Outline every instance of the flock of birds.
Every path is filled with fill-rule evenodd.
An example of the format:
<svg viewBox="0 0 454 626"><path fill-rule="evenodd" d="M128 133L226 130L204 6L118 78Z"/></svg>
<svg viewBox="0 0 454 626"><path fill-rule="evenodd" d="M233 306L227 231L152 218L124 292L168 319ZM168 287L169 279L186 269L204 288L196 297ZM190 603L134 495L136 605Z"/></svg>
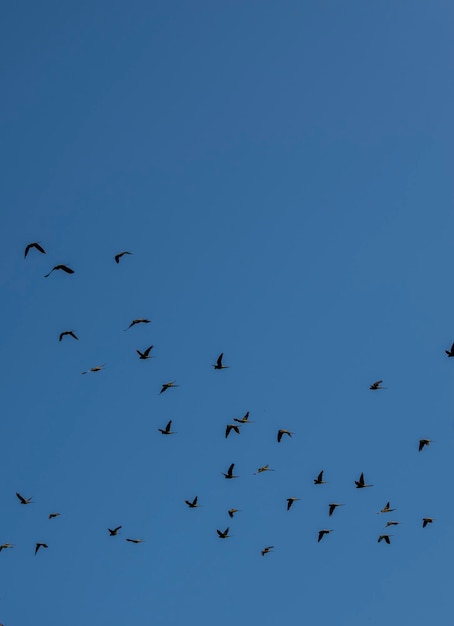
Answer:
<svg viewBox="0 0 454 626"><path fill-rule="evenodd" d="M227 424L225 430L225 439L233 433L240 435L242 426L253 423L250 419L248 410L242 418L234 418L232 423ZM46 279L55 271L61 271L69 275L74 274L74 270L65 264L57 264L45 275ZM44 255L46 251L39 242L32 242L25 247L24 258L34 249ZM140 360L152 359L151 354L154 346L150 345L142 351L136 350ZM366 482L363 472L355 482L356 489L370 488L375 486ZM213 365L214 370L223 370L231 367L224 364L224 353L221 353ZM166 425L158 430L164 437L177 434L172 428L172 419ZM231 463L223 475L226 480L231 480L240 477L234 473L235 463ZM58 335L60 343L67 336L78 342L79 338L73 330L65 330ZM284 436L291 438L295 433L285 429L279 429L276 436L278 444L282 442ZM163 394L170 389L178 387L175 380L163 383L159 393ZM332 502L328 504L328 517L332 517L338 507L344 506L344 503ZM140 318L133 320L125 330L126 331L139 324L149 324L151 320ZM383 385L384 380L377 380L370 385L369 390L376 391L386 389ZM313 480L314 485L326 485L323 469ZM334 529L325 528L318 530L318 543L327 535L331 534ZM33 503L32 497L26 498L16 491L17 497L21 505L28 505ZM191 509L200 507L197 495L191 500L185 500L185 504ZM230 526L223 530L217 528L217 534L220 539L229 539ZM390 544L392 535L388 533L381 533L376 541ZM420 439L418 449L420 453L434 441L427 439ZM295 502L300 501L299 497L290 497L286 499L287 512L291 510ZM84 374L101 372L105 365L98 365L80 373ZM34 554L37 555L41 549L48 549L47 543L36 541ZM115 263L119 263L124 256L133 254L128 251L122 251L114 256ZM389 514L396 510L392 508L389 501L378 513ZM274 471L268 464L258 468L254 475L269 471ZM423 529L434 522L434 518L425 516L422 520ZM111 537L117 536L122 527L121 525L107 531ZM262 557L273 551L274 545L264 546L261 552ZM141 538L133 538L129 537L125 540L130 543L138 544L145 541ZM391 520L386 523L385 529L399 525L399 521ZM16 547L10 543L3 543L0 547L0 551ZM232 508L227 511L230 518L234 518L239 509ZM445 350L448 357L454 357L454 342L450 349ZM61 514L56 511L48 515L49 520L58 518Z"/></svg>

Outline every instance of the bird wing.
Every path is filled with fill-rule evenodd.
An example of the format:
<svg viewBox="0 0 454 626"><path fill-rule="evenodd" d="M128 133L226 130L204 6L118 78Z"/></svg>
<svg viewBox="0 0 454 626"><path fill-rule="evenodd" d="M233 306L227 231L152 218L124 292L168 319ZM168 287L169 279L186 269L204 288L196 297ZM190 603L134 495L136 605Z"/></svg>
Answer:
<svg viewBox="0 0 454 626"><path fill-rule="evenodd" d="M223 355L225 353L221 353L218 358L217 361L217 367L222 367L222 363Z"/></svg>
<svg viewBox="0 0 454 626"><path fill-rule="evenodd" d="M322 470L319 474L317 478L317 481L321 482L323 480L323 476L324 470Z"/></svg>
<svg viewBox="0 0 454 626"><path fill-rule="evenodd" d="M219 530L217 528L217 532L220 538L221 537L223 536L223 533Z"/></svg>
<svg viewBox="0 0 454 626"><path fill-rule="evenodd" d="M153 345L151 345L151 346L147 348L144 352L144 356L148 356L150 352L153 348Z"/></svg>
<svg viewBox="0 0 454 626"><path fill-rule="evenodd" d="M57 268L55 267L53 268L52 268L50 272L43 277L47 277L46 278L50 276L50 274Z"/></svg>
<svg viewBox="0 0 454 626"><path fill-rule="evenodd" d="M227 438L230 432L233 427L232 425L227 425L226 428L225 434L225 438Z"/></svg>
<svg viewBox="0 0 454 626"><path fill-rule="evenodd" d="M358 482L359 482L360 485L364 485L365 484L364 473L361 473L360 477Z"/></svg>
<svg viewBox="0 0 454 626"><path fill-rule="evenodd" d="M166 426L165 430L168 434L170 432L171 428L172 420L170 420Z"/></svg>
<svg viewBox="0 0 454 626"><path fill-rule="evenodd" d="M25 504L26 503L26 499L21 496L18 492L16 492L16 496L17 496L21 503Z"/></svg>
<svg viewBox="0 0 454 626"><path fill-rule="evenodd" d="M227 475L230 476L232 476L233 473L233 469L235 464L233 462L228 469Z"/></svg>
<svg viewBox="0 0 454 626"><path fill-rule="evenodd" d="M196 496L193 501L192 503L193 505L197 505L198 500L198 496Z"/></svg>
<svg viewBox="0 0 454 626"><path fill-rule="evenodd" d="M115 533L122 528L121 524L120 526L116 527L114 530Z"/></svg>
<svg viewBox="0 0 454 626"><path fill-rule="evenodd" d="M60 269L69 274L73 274L74 272L75 271L65 265L62 264L55 267L58 269Z"/></svg>
<svg viewBox="0 0 454 626"><path fill-rule="evenodd" d="M329 506L329 516L332 516L333 513L336 507L336 506L332 504L330 505Z"/></svg>
<svg viewBox="0 0 454 626"><path fill-rule="evenodd" d="M278 443L280 442L282 438L283 432L282 430L279 430L277 435L277 439Z"/></svg>

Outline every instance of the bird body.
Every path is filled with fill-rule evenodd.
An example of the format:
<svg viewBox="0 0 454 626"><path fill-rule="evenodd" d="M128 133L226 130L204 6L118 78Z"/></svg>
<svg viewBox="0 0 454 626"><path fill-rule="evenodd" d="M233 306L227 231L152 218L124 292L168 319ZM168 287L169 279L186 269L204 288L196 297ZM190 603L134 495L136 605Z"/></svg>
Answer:
<svg viewBox="0 0 454 626"><path fill-rule="evenodd" d="M355 481L356 488L362 488L373 487L373 485L365 483L364 474L365 473L361 473L360 477L358 481Z"/></svg>
<svg viewBox="0 0 454 626"><path fill-rule="evenodd" d="M232 430L238 434L240 434L240 427L236 425L232 424L228 424L226 427L225 434L225 438L227 438Z"/></svg>
<svg viewBox="0 0 454 626"><path fill-rule="evenodd" d="M263 472L270 471L274 471L273 469L269 468L269 465L266 465L259 468L258 469L254 474L259 474Z"/></svg>
<svg viewBox="0 0 454 626"><path fill-rule="evenodd" d="M323 529L318 532L318 540L316 541L320 542L323 538L326 535L334 531L331 529Z"/></svg>
<svg viewBox="0 0 454 626"><path fill-rule="evenodd" d="M160 394L164 393L167 389L180 386L175 384L176 381L170 381L170 382L163 384L161 389Z"/></svg>
<svg viewBox="0 0 454 626"><path fill-rule="evenodd" d="M428 524L432 524L434 520L435 519L428 517L424 517L426 518L422 518L422 527L425 528Z"/></svg>
<svg viewBox="0 0 454 626"><path fill-rule="evenodd" d="M279 444L284 434L289 435L287 436L292 437L293 433L285 429L279 429L277 435L277 440Z"/></svg>
<svg viewBox="0 0 454 626"><path fill-rule="evenodd" d="M57 513L52 513L48 515L48 520L53 519L61 515L62 514L55 512Z"/></svg>
<svg viewBox="0 0 454 626"><path fill-rule="evenodd" d="M218 537L222 539L229 538L228 531L229 533L229 527L227 527L223 532L219 530L217 530Z"/></svg>
<svg viewBox="0 0 454 626"><path fill-rule="evenodd" d="M424 448L425 446L429 446L433 441L434 440L422 439L420 440L419 441L419 447L418 449L420 453Z"/></svg>
<svg viewBox="0 0 454 626"><path fill-rule="evenodd" d="M380 390L384 388L381 386L383 382L383 380L378 380L371 384L369 388L371 390Z"/></svg>
<svg viewBox="0 0 454 626"><path fill-rule="evenodd" d="M32 242L26 246L24 253L24 259L26 258L31 248L34 248L43 254L47 254L43 247L38 243L40 242Z"/></svg>
<svg viewBox="0 0 454 626"><path fill-rule="evenodd" d="M240 510L233 508L232 508L228 510L228 513L229 517L233 518L235 513L240 512Z"/></svg>
<svg viewBox="0 0 454 626"><path fill-rule="evenodd" d="M138 539L126 538L126 541L129 542L136 544L140 543L144 541L143 539Z"/></svg>
<svg viewBox="0 0 454 626"><path fill-rule="evenodd" d="M261 555L264 556L266 554L270 553L274 548L274 546L268 546L261 550Z"/></svg>
<svg viewBox="0 0 454 626"><path fill-rule="evenodd" d="M394 521L388 521L385 526L385 528L392 526L395 526L400 524L400 522Z"/></svg>
<svg viewBox="0 0 454 626"><path fill-rule="evenodd" d="M15 544L6 543L1 545L0 546L0 552L4 549L11 549L15 547Z"/></svg>
<svg viewBox="0 0 454 626"><path fill-rule="evenodd" d="M314 485L326 484L326 481L323 480L324 469L318 475L316 479L314 479Z"/></svg>
<svg viewBox="0 0 454 626"><path fill-rule="evenodd" d="M17 491L16 494L17 497L20 501L20 503L25 505L28 504L32 503L32 497L31 497L27 499L23 497Z"/></svg>
<svg viewBox="0 0 454 626"><path fill-rule="evenodd" d="M176 434L176 432L175 431L171 431L172 420L170 420L167 424L165 428L166 429L158 429L163 435L167 435Z"/></svg>
<svg viewBox="0 0 454 626"><path fill-rule="evenodd" d="M185 500L185 502L188 506L190 508L197 508L198 506L197 501L198 503L198 496L197 496L191 501Z"/></svg>
<svg viewBox="0 0 454 626"><path fill-rule="evenodd" d="M105 366L106 365L102 365L100 366L96 366L85 371L80 374L84 375L88 373L93 372L95 373L103 370Z"/></svg>
<svg viewBox="0 0 454 626"><path fill-rule="evenodd" d="M391 543L390 539L391 535L385 534L381 535L380 535L378 539L378 543L379 543L384 540L388 545Z"/></svg>
<svg viewBox="0 0 454 626"><path fill-rule="evenodd" d="M226 479L231 479L239 477L233 474L234 463L232 463L229 467L227 473L223 473L223 474Z"/></svg>
<svg viewBox="0 0 454 626"><path fill-rule="evenodd" d="M75 331L69 330L62 332L59 336L59 341L61 342L64 336L70 336L74 338L75 340L79 340L79 339L74 332Z"/></svg>
<svg viewBox="0 0 454 626"><path fill-rule="evenodd" d="M109 536L115 536L119 533L118 532L122 527L121 525L113 529L108 528Z"/></svg>
<svg viewBox="0 0 454 626"><path fill-rule="evenodd" d="M48 548L48 545L44 543L36 543L35 550L35 555L37 554L41 547L42 548Z"/></svg>
<svg viewBox="0 0 454 626"><path fill-rule="evenodd" d="M291 508L294 502L300 500L300 498L292 497L288 498L287 499L287 510L289 511Z"/></svg>
<svg viewBox="0 0 454 626"><path fill-rule="evenodd" d="M390 502L387 502L384 508L377 513L379 514L383 513L387 513L391 512L396 510L393 507L391 510L390 506Z"/></svg>
<svg viewBox="0 0 454 626"><path fill-rule="evenodd" d="M339 503L330 503L329 506L329 516L332 516L336 508L340 506L343 506L343 504Z"/></svg>
<svg viewBox="0 0 454 626"><path fill-rule="evenodd" d="M75 273L74 270L73 270L66 265L62 264L61 264L54 266L50 272L43 277L49 277L51 273L57 270L61 270L68 274L73 274Z"/></svg>
<svg viewBox="0 0 454 626"><path fill-rule="evenodd" d="M223 359L224 353L221 353L218 358L216 364L212 365L215 370L219 370L229 368L230 366L223 365L222 361Z"/></svg>
<svg viewBox="0 0 454 626"><path fill-rule="evenodd" d="M449 357L454 357L454 342L449 350L445 350L445 352L448 356Z"/></svg>
<svg viewBox="0 0 454 626"><path fill-rule="evenodd" d="M125 255L132 255L132 253L127 251L123 251L123 252L116 254L114 258L116 263L119 264L120 259Z"/></svg>
<svg viewBox="0 0 454 626"><path fill-rule="evenodd" d="M151 345L143 352L136 350L136 351L139 355L139 359L142 360L148 359L151 358L149 354L152 349L155 346Z"/></svg>
<svg viewBox="0 0 454 626"><path fill-rule="evenodd" d="M234 421L242 424L249 423L255 423L249 420L249 410L241 419L235 418L234 417Z"/></svg>
<svg viewBox="0 0 454 626"><path fill-rule="evenodd" d="M136 319L134 319L126 329L123 329L126 331L130 329L132 327L136 325L141 323L146 324L151 323L151 320L140 318Z"/></svg>

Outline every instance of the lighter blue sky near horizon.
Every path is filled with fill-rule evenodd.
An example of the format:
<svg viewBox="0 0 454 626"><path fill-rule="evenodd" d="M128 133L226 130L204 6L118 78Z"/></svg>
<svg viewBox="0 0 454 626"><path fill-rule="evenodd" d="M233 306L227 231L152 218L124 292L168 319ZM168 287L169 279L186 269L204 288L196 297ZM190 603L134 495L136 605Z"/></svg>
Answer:
<svg viewBox="0 0 454 626"><path fill-rule="evenodd" d="M286 621L349 626L451 624L454 504L450 492L454 438L454 361L443 352L454 341L453 250L453 4L448 1L151 2L135 1L5 4L0 25L2 170L1 323L2 436L0 541L17 545L0 553L0 622L6 626L95 624L101 626L276 624ZM392 545L376 542L390 516L376 514L389 500L395 509ZM253 422L225 440L225 425L248 411ZM43 276L58 262L73 267L76 274ZM374 488L356 491L354 482L363 470ZM24 262L24 246L39 240L48 254L31 251ZM154 359L139 361L136 351L152 344ZM221 350L230 369L214 371L212 366ZM158 432L171 418L177 435L165 438ZM221 475L233 461L239 478L228 482ZM149 318L153 322L122 332L134 318ZM280 427L296 433L278 444L275 435ZM65 329L74 329L81 340L57 339ZM33 497L34 505L21 506L14 492ZM328 485L313 486L313 479L323 468ZM190 511L183 502L198 495L201 507ZM180 385L160 396L160 386L173 379ZM133 252L116 266L112 256L124 249ZM383 378L385 390L371 393L369 384ZM82 377L80 371L102 364L105 370ZM232 537L223 542L215 532L229 526ZM335 531L317 544L317 532L324 527ZM268 463L276 471L253 476L258 467ZM328 519L328 502L345 503ZM107 527L123 525L118 537L108 537ZM302 498L287 513L286 497ZM421 529L422 516L436 518L431 526ZM420 438L435 442L418 454ZM226 512L231 506L242 510L231 521ZM273 544L274 552L261 558L260 549ZM50 546L33 556L36 541ZM141 545L126 543L125 537L144 538ZM46 516L55 510L63 514L50 522Z"/></svg>

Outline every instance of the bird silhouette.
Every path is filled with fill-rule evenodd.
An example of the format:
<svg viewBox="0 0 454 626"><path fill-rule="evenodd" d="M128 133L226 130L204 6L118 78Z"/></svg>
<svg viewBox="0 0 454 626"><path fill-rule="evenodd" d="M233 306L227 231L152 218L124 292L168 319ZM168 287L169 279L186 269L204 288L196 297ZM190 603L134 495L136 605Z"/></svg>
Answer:
<svg viewBox="0 0 454 626"><path fill-rule="evenodd" d="M132 327L138 324L142 324L140 323L146 324L151 323L151 320L145 319L143 319L139 318L141 319L136 319L131 322L129 326L125 329L123 330L125 331L129 330Z"/></svg>
<svg viewBox="0 0 454 626"><path fill-rule="evenodd" d="M232 430L238 434L240 434L240 427L232 424L228 424L226 427L225 434L225 438L227 438Z"/></svg>
<svg viewBox="0 0 454 626"><path fill-rule="evenodd" d="M261 550L261 555L264 556L266 554L270 553L274 548L274 546L268 546Z"/></svg>
<svg viewBox="0 0 454 626"><path fill-rule="evenodd" d="M125 255L132 255L132 253L127 251L123 251L123 252L116 254L114 258L116 263L119 264L120 259Z"/></svg>
<svg viewBox="0 0 454 626"><path fill-rule="evenodd" d="M158 429L163 435L167 435L176 434L176 432L175 431L171 431L172 420L170 420L167 424L165 428L166 429Z"/></svg>
<svg viewBox="0 0 454 626"><path fill-rule="evenodd" d="M197 504L198 500L198 496L196 496L192 501L186 500L185 501L189 508L198 508L199 505Z"/></svg>
<svg viewBox="0 0 454 626"><path fill-rule="evenodd" d="M395 526L400 524L400 522L394 521L388 521L385 526L385 528L387 528L391 526Z"/></svg>
<svg viewBox="0 0 454 626"><path fill-rule="evenodd" d="M43 247L38 243L40 242L32 242L26 246L24 253L24 259L26 258L31 248L34 248L43 254L47 254Z"/></svg>
<svg viewBox="0 0 454 626"><path fill-rule="evenodd" d="M143 539L138 539L126 538L126 541L132 543L136 544L140 543L144 541Z"/></svg>
<svg viewBox="0 0 454 626"><path fill-rule="evenodd" d="M323 479L324 470L321 470L316 479L313 480L314 484L315 485L326 484L326 480L325 482Z"/></svg>
<svg viewBox="0 0 454 626"><path fill-rule="evenodd" d="M48 520L53 519L59 516L61 516L61 514L57 512L53 513L52 513L48 515Z"/></svg>
<svg viewBox="0 0 454 626"><path fill-rule="evenodd" d="M66 265L62 264L61 264L54 266L50 272L43 277L49 277L52 272L57 270L61 270L68 274L73 274L75 273L74 270L73 270Z"/></svg>
<svg viewBox="0 0 454 626"><path fill-rule="evenodd" d="M422 527L425 528L428 524L432 524L434 520L434 519L429 517L425 517L423 518L422 519Z"/></svg>
<svg viewBox="0 0 454 626"><path fill-rule="evenodd" d="M35 555L37 554L41 547L42 548L48 548L48 545L44 543L36 543L35 550Z"/></svg>
<svg viewBox="0 0 454 626"><path fill-rule="evenodd" d="M0 546L0 552L4 549L11 549L15 547L15 544L6 543L1 545Z"/></svg>
<svg viewBox="0 0 454 626"><path fill-rule="evenodd" d="M287 501L287 511L289 511L294 503L296 501L300 500L300 498L292 497L286 499Z"/></svg>
<svg viewBox="0 0 454 626"><path fill-rule="evenodd" d="M73 339L78 340L80 340L79 339L74 332L75 331L69 330L60 333L59 337L59 341L61 342L64 336L71 336Z"/></svg>
<svg viewBox="0 0 454 626"><path fill-rule="evenodd" d="M391 535L387 534L382 534L384 535L380 535L378 539L378 542L381 542L383 539L388 545L391 543L390 539Z"/></svg>
<svg viewBox="0 0 454 626"><path fill-rule="evenodd" d="M17 491L16 494L17 497L20 501L20 503L26 505L32 503L32 497L31 497L27 499L22 496Z"/></svg>
<svg viewBox="0 0 454 626"><path fill-rule="evenodd" d="M318 540L316 541L320 542L323 538L326 535L332 532L333 532L333 530L327 529L323 529L318 532Z"/></svg>
<svg viewBox="0 0 454 626"><path fill-rule="evenodd" d="M266 465L259 468L258 468L257 472L254 473L254 475L259 474L263 472L270 471L274 471L273 469L269 468L269 465Z"/></svg>
<svg viewBox="0 0 454 626"><path fill-rule="evenodd" d="M284 434L289 435L287 436L292 437L293 433L285 429L279 429L277 435L277 440L279 444Z"/></svg>
<svg viewBox="0 0 454 626"><path fill-rule="evenodd" d="M113 529L108 528L109 536L115 536L119 533L118 532L122 527L121 525Z"/></svg>
<svg viewBox="0 0 454 626"><path fill-rule="evenodd" d="M434 440L422 439L420 440L419 441L419 447L418 449L420 453L424 448L425 446L429 446L433 441Z"/></svg>
<svg viewBox="0 0 454 626"><path fill-rule="evenodd" d="M164 393L167 389L176 387L180 386L175 384L176 381L170 381L170 382L163 384L161 390L160 389L160 394Z"/></svg>
<svg viewBox="0 0 454 626"><path fill-rule="evenodd" d="M218 529L217 528L217 533L219 537L219 538L223 539L231 537L228 535L229 529L229 527L227 527L223 532Z"/></svg>
<svg viewBox="0 0 454 626"><path fill-rule="evenodd" d="M231 479L239 477L233 474L234 463L232 463L229 467L227 473L223 473L223 474L226 479Z"/></svg>
<svg viewBox="0 0 454 626"><path fill-rule="evenodd" d="M240 510L233 508L232 508L228 510L228 513L229 517L233 518L235 514L235 513L240 512Z"/></svg>
<svg viewBox="0 0 454 626"><path fill-rule="evenodd" d="M103 370L105 366L106 365L102 365L100 366L96 366L87 370L83 372L80 373L83 375L84 375L88 373L93 372L95 373Z"/></svg>
<svg viewBox="0 0 454 626"><path fill-rule="evenodd" d="M373 487L373 485L365 483L364 474L365 473L361 473L360 477L358 481L355 481L356 488L362 488Z"/></svg>
<svg viewBox="0 0 454 626"><path fill-rule="evenodd" d="M330 503L329 506L329 516L332 516L336 508L340 506L343 506L343 504L339 503Z"/></svg>
<svg viewBox="0 0 454 626"><path fill-rule="evenodd" d="M241 419L235 418L232 420L242 424L249 423L255 423L250 420L249 419L249 410Z"/></svg>
<svg viewBox="0 0 454 626"><path fill-rule="evenodd" d="M148 359L151 358L149 354L152 349L155 346L151 345L143 352L136 350L136 351L139 355L139 359L142 360Z"/></svg>
<svg viewBox="0 0 454 626"><path fill-rule="evenodd" d="M219 370L229 368L230 366L223 365L222 361L223 359L224 353L221 353L218 358L216 364L212 365L215 370Z"/></svg>
<svg viewBox="0 0 454 626"><path fill-rule="evenodd" d="M378 390L385 389L381 386L384 380L378 380L371 384L369 388L371 390Z"/></svg>
<svg viewBox="0 0 454 626"><path fill-rule="evenodd" d="M454 357L454 342L449 350L445 350L445 352L448 356L449 357Z"/></svg>
<svg viewBox="0 0 454 626"><path fill-rule="evenodd" d="M384 508L377 513L378 514L384 513L388 513L396 510L394 508L390 508L390 502L387 502Z"/></svg>

